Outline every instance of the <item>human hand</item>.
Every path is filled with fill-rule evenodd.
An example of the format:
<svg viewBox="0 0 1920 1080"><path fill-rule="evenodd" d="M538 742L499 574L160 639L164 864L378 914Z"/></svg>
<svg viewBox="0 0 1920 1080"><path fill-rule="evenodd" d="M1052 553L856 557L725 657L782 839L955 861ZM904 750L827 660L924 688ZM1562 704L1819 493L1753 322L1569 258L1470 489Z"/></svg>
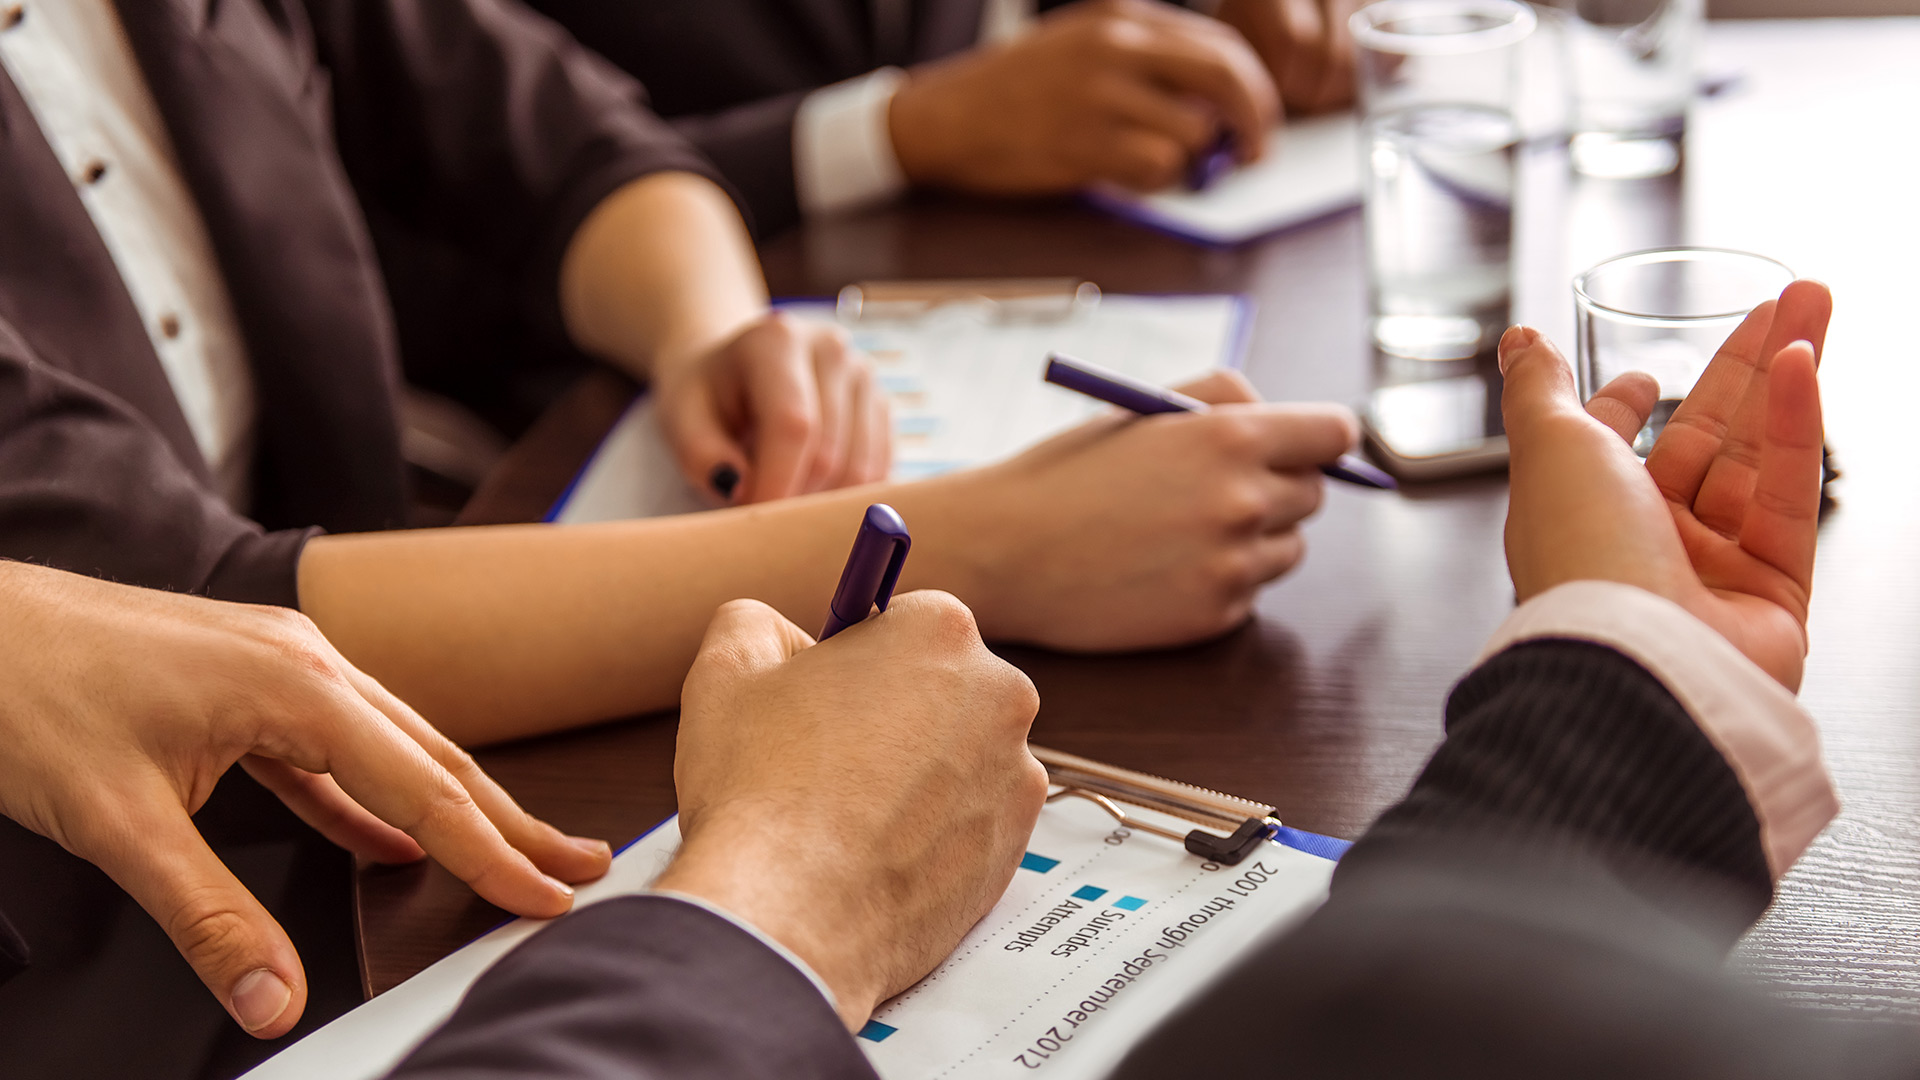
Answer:
<svg viewBox="0 0 1920 1080"><path fill-rule="evenodd" d="M1511 450L1511 505L1506 533L1509 566L1520 601L1568 581L1592 579L1631 583L1677 603L1712 627L1791 691L1798 688L1807 646L1806 627L1817 535L1823 437L1816 368L1832 306L1825 286L1801 280L1751 314L1726 342L1694 389L1673 414L1644 467L1628 446L1656 403L1657 384L1641 372L1620 377L1580 408L1570 366L1551 344L1526 328L1511 328L1500 344L1506 386L1503 407Z"/></svg>
<svg viewBox="0 0 1920 1080"><path fill-rule="evenodd" d="M1355 95L1355 59L1348 19L1366 0L1223 0L1216 17L1243 33L1271 74L1288 111L1293 114L1323 112L1352 105Z"/></svg>
<svg viewBox="0 0 1920 1080"><path fill-rule="evenodd" d="M681 361L664 358L655 365L653 381L663 429L690 484L723 500L741 505L884 479L890 467L892 447L889 407L865 358L853 351L843 330L774 312L754 321L726 342Z"/></svg>
<svg viewBox="0 0 1920 1080"><path fill-rule="evenodd" d="M1238 373L1218 372L1181 390L1217 406L1210 413L1102 417L1048 441L1007 463L942 479L969 488L956 502L969 514L963 534L976 542L960 559L974 559L967 593L990 637L1079 651L1165 647L1224 633L1249 617L1258 588L1294 567L1305 551L1298 525L1321 505L1323 480L1318 468L1354 446L1358 426L1350 410L1335 405L1264 404Z"/></svg>
<svg viewBox="0 0 1920 1080"><path fill-rule="evenodd" d="M755 601L733 601L718 611L685 683L675 765L683 845L656 887L703 898L745 919L804 959L833 989L843 1021L856 1030L876 1006L929 972L1005 892L1046 796L1046 775L1025 744L1039 701L1026 676L985 650L968 610L948 594L922 591L897 596L887 610L819 644L772 609Z"/></svg>
<svg viewBox="0 0 1920 1080"><path fill-rule="evenodd" d="M1242 160L1252 161L1262 154L1268 129L1279 120L1279 98L1259 59L1236 31L1212 19L1154 0L1082 0L1045 17L1026 35L914 69L892 101L888 127L902 170L913 183L1001 195L1056 194L1104 180L1142 191L1163 188L1179 179L1191 158L1211 146L1223 128L1232 133Z"/></svg>
<svg viewBox="0 0 1920 1080"><path fill-rule="evenodd" d="M374 862L407 862L430 853L487 899L516 913L548 918L569 909L573 892L560 881L584 881L604 874L611 858L605 842L569 838L525 813L465 755L401 702L343 660L303 616L285 609L244 606L125 586L17 563L0 567L0 812L100 867L156 920L235 1020L256 1037L277 1037L292 1028L304 1009L306 990L300 959L284 931L206 845L190 818L236 761L325 837Z"/></svg>

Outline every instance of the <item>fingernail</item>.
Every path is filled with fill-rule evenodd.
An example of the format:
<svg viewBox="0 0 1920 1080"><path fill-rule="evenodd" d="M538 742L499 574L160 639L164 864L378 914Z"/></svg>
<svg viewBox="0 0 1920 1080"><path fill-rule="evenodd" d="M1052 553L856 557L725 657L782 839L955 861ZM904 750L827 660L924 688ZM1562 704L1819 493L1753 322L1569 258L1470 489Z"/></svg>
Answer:
<svg viewBox="0 0 1920 1080"><path fill-rule="evenodd" d="M574 889L567 884L549 875L541 875L558 891L570 899L574 896Z"/></svg>
<svg viewBox="0 0 1920 1080"><path fill-rule="evenodd" d="M602 840L575 836L571 836L567 839L574 846L587 854L598 857L610 857L611 853L610 845Z"/></svg>
<svg viewBox="0 0 1920 1080"><path fill-rule="evenodd" d="M278 1018L285 1010L292 996L291 988L272 970L263 968L251 972L242 978L232 994L231 1008L244 1029L249 1032L261 1030Z"/></svg>
<svg viewBox="0 0 1920 1080"><path fill-rule="evenodd" d="M1503 335L1498 346L1499 371L1504 375L1508 367L1508 359L1511 352L1531 346L1539 339L1538 331L1530 327L1522 325L1516 325L1509 328Z"/></svg>
<svg viewBox="0 0 1920 1080"><path fill-rule="evenodd" d="M709 481L711 488L724 499L730 500L741 478L738 469L731 464L724 462L715 466L710 473Z"/></svg>

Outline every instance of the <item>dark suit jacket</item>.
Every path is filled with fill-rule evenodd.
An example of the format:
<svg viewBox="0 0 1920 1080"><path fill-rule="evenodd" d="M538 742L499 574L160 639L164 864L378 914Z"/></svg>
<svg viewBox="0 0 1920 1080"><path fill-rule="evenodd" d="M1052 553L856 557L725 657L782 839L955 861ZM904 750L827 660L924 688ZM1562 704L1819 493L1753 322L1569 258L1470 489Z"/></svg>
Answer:
<svg viewBox="0 0 1920 1080"><path fill-rule="evenodd" d="M647 85L656 108L710 157L742 196L763 236L798 220L792 149L792 125L802 99L812 90L889 65L905 66L945 57L973 46L978 38L984 0L531 0L532 4ZM1045 0L1039 8L1057 7L1062 0Z"/></svg>
<svg viewBox="0 0 1920 1080"><path fill-rule="evenodd" d="M455 249L557 316L557 263L577 223L610 190L650 170L710 168L643 107L639 86L507 0L120 0L120 12L209 230L249 350L260 404L253 522L230 512L212 493L189 431L104 245L14 85L0 76L0 418L0 553L139 584L292 605L295 561L310 527L358 531L401 523L404 508L394 397L400 368L395 315L367 224L368 213Z"/></svg>
<svg viewBox="0 0 1920 1080"><path fill-rule="evenodd" d="M395 324L422 313L391 302L374 229L443 254L524 307L528 320L557 323L557 263L585 213L616 187L648 171L711 169L643 106L639 85L510 0L118 0L119 12L212 239L248 350L259 399L253 521L219 499L126 288L91 220L14 84L0 70L0 554L137 584L291 606L299 551L314 529L372 530L401 522L404 504L394 400L401 360ZM26 944L1 929L0 997L0 1074L7 1076L197 1076L231 1024L147 917L96 870L0 819L0 907ZM290 926L319 991L334 970L348 1000L319 996L318 1020L352 1002L354 975L346 926L345 863L236 775L201 816L217 848ZM275 904L281 895L293 902L326 899L311 921ZM332 937L301 940L308 920Z"/></svg>
<svg viewBox="0 0 1920 1080"><path fill-rule="evenodd" d="M1191 1006L1155 1030L1118 1069L1117 1077L1498 1078L1920 1077L1920 1044L1911 1031L1841 1034L1732 985L1718 968L1736 939L1766 908L1772 888L1756 817L1733 770L1671 695L1648 673L1612 650L1578 642L1532 642L1505 651L1465 678L1448 702L1448 737L1401 804L1388 811L1342 859L1328 903L1301 928L1250 955ZM394 1079L828 1076L873 1076L818 993L777 956L731 925L671 900L648 899L591 908L534 937L479 981L452 1019L392 1074Z"/></svg>

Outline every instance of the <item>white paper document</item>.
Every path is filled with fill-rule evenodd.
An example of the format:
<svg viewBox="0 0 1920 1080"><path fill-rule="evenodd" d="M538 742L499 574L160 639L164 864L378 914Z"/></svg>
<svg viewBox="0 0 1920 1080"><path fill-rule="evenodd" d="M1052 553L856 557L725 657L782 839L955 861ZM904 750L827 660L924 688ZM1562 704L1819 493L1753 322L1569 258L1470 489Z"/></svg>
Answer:
<svg viewBox="0 0 1920 1080"><path fill-rule="evenodd" d="M1109 186L1090 194L1095 203L1121 216L1190 239L1220 246L1242 243L1360 205L1362 194L1360 127L1353 113L1289 121L1272 131L1264 159L1231 172L1200 192L1180 186L1144 195Z"/></svg>
<svg viewBox="0 0 1920 1080"><path fill-rule="evenodd" d="M1205 863L1172 840L1121 828L1094 804L1076 799L1051 804L1041 817L1020 870L998 904L934 973L881 1007L860 1035L861 1045L883 1080L947 1080L1034 1076L1060 1080L1103 1077L1159 1020L1174 1011L1255 943L1298 922L1324 902L1335 862L1268 841L1234 867ZM1130 814L1167 824L1177 819L1129 807Z"/></svg>
<svg viewBox="0 0 1920 1080"><path fill-rule="evenodd" d="M946 305L911 321L861 321L848 326L854 345L871 357L894 417L894 480L909 480L1002 459L1091 417L1108 406L1041 381L1048 352L1062 351L1159 384L1178 384L1222 366L1238 366L1249 327L1248 304L1232 295L1135 296L1110 295L1063 318L1025 321L999 320L989 310L963 304ZM576 523L656 516L713 508L717 501L693 489L680 474L649 397L643 397L624 415L548 519ZM780 304L781 309L804 318L834 321L834 306L824 301Z"/></svg>
<svg viewBox="0 0 1920 1080"><path fill-rule="evenodd" d="M858 1042L884 1080L925 1080L1037 1075L1064 1080L1101 1076L1161 1018L1180 1006L1246 948L1305 917L1324 900L1335 862L1270 841L1233 867L1205 863L1174 841L1124 828L1090 802L1069 798L1046 807L1005 896L936 971L880 1008ZM466 991L488 967L545 923L521 918L504 925L317 1031L246 1075L253 1080L371 1080L384 1074L451 1014ZM577 889L576 908L644 890L662 871L680 842L676 819L670 819L620 853L606 878ZM1130 814L1185 830L1175 818L1129 807Z"/></svg>

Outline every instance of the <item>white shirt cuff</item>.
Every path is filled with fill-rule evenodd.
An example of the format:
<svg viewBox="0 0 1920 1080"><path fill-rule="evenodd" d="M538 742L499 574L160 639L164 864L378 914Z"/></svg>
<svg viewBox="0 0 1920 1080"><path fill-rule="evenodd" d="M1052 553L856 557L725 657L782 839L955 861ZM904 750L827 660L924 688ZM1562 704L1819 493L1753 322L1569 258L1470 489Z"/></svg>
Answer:
<svg viewBox="0 0 1920 1080"><path fill-rule="evenodd" d="M889 115L892 98L907 77L900 68L888 67L817 90L805 97L795 118L793 141L796 191L801 210L808 215L830 214L861 208L898 197L908 186L891 141Z"/></svg>
<svg viewBox="0 0 1920 1080"><path fill-rule="evenodd" d="M1614 582L1584 581L1561 585L1522 604L1496 631L1479 658L1483 660L1515 644L1540 639L1576 639L1608 646L1635 660L1664 684L1726 759L1741 782L1756 813L1769 866L1776 879L1790 867L1838 812L1839 802L1822 757L1816 725L1788 691L1718 633L1674 603L1642 589Z"/></svg>
<svg viewBox="0 0 1920 1080"><path fill-rule="evenodd" d="M665 889L650 889L641 894L664 897L698 907L730 923L760 942L792 965L811 982L834 1011L838 1011L837 998L829 986L810 965L783 944L765 933L752 923L736 914L701 897Z"/></svg>

